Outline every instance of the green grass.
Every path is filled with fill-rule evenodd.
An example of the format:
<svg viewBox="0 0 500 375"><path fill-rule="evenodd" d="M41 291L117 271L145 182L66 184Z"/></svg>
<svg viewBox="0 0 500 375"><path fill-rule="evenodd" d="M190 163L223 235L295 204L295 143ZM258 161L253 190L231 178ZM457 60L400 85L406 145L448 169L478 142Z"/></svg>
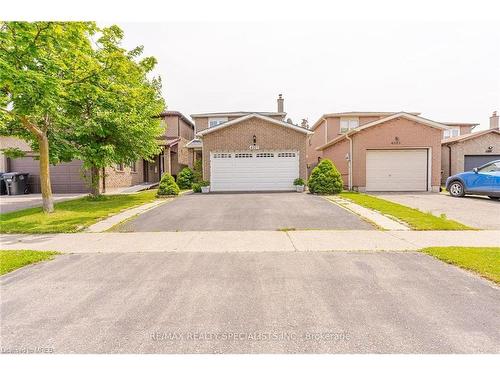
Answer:
<svg viewBox="0 0 500 375"><path fill-rule="evenodd" d="M32 208L1 214L0 215L0 233L67 233L80 231L86 227L108 216L129 208L150 202L155 200L156 190L148 190L134 194L102 196L98 198L86 197L58 203L55 204L55 212L50 214L45 214L41 208Z"/></svg>
<svg viewBox="0 0 500 375"><path fill-rule="evenodd" d="M443 261L477 273L494 282L500 283L500 247L430 247L428 248L422 249L422 252L433 256Z"/></svg>
<svg viewBox="0 0 500 375"><path fill-rule="evenodd" d="M36 263L41 261L53 259L55 255L59 254L58 252L50 251L17 250L0 250L0 275L2 275L29 264Z"/></svg>
<svg viewBox="0 0 500 375"><path fill-rule="evenodd" d="M391 216L399 220L408 224L408 226L415 230L469 230L474 229L458 222L448 219L444 215L439 217L409 207L372 196L360 193L350 192L343 192L338 195L343 198L348 199L355 203L365 207L379 212L385 215Z"/></svg>

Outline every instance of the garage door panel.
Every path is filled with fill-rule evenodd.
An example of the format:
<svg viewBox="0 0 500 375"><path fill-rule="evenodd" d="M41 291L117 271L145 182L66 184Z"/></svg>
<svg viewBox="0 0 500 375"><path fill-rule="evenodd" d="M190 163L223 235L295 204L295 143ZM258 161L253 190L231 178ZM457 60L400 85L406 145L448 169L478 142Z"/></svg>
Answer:
<svg viewBox="0 0 500 375"><path fill-rule="evenodd" d="M464 158L464 171L470 171L474 168L480 167L481 166L489 162L496 160L500 160L500 155L491 154L489 155L465 155Z"/></svg>
<svg viewBox="0 0 500 375"><path fill-rule="evenodd" d="M427 191L428 169L428 153L427 149L405 149L403 150L367 150L366 159L366 191Z"/></svg>
<svg viewBox="0 0 500 375"><path fill-rule="evenodd" d="M224 158L211 156L211 191L238 191L293 190L293 180L298 177L299 173L298 160L298 153L293 151L289 151L286 157L279 157L284 153L255 151L253 152L241 151L243 152L226 153ZM246 157L237 157L242 155Z"/></svg>

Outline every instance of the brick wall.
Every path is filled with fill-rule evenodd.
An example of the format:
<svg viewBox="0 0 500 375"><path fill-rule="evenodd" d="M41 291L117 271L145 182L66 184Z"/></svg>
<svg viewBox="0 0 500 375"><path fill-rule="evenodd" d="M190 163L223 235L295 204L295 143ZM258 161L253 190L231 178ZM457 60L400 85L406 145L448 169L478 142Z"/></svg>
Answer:
<svg viewBox="0 0 500 375"><path fill-rule="evenodd" d="M246 151L253 142L253 136L255 135L257 139L257 143L260 151L273 150L295 150L299 152L299 173L301 178L307 179L306 156L306 141L307 135L298 131L274 124L258 118L252 118L250 119L227 127L203 136L203 177L206 181L210 179L210 152L229 151Z"/></svg>

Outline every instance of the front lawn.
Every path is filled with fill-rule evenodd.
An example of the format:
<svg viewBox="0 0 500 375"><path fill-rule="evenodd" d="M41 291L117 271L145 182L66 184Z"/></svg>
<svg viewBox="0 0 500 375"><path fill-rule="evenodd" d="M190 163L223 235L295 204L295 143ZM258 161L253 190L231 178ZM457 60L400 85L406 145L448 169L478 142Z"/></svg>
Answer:
<svg viewBox="0 0 500 375"><path fill-rule="evenodd" d="M17 250L0 250L0 275L2 275L29 264L36 263L41 261L53 259L55 255L59 254L58 252L50 251Z"/></svg>
<svg viewBox="0 0 500 375"><path fill-rule="evenodd" d="M98 198L85 197L73 200L61 202L55 204L55 212L50 214L45 214L41 208L31 208L3 214L0 214L0 233L40 233L77 232L100 220L108 216L129 208L147 203L155 200L156 190L148 190L134 194L102 196Z"/></svg>
<svg viewBox="0 0 500 375"><path fill-rule="evenodd" d="M465 269L473 271L497 283L500 283L500 247L429 247L421 250L425 253L433 256L447 263L455 265Z"/></svg>
<svg viewBox="0 0 500 375"><path fill-rule="evenodd" d="M364 207L380 212L385 215L394 217L408 224L413 230L469 230L474 229L458 222L443 217L439 217L396 203L392 202L376 197L360 193L350 192L343 192L338 195Z"/></svg>

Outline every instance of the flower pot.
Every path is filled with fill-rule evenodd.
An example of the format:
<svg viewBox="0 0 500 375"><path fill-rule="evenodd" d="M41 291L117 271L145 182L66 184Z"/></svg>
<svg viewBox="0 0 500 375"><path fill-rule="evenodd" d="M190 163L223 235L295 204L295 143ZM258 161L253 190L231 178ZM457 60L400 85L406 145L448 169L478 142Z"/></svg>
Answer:
<svg viewBox="0 0 500 375"><path fill-rule="evenodd" d="M202 186L201 189L202 193L209 193L210 189L210 187L208 186Z"/></svg>
<svg viewBox="0 0 500 375"><path fill-rule="evenodd" d="M296 185L296 191L299 192L304 192L304 185Z"/></svg>

